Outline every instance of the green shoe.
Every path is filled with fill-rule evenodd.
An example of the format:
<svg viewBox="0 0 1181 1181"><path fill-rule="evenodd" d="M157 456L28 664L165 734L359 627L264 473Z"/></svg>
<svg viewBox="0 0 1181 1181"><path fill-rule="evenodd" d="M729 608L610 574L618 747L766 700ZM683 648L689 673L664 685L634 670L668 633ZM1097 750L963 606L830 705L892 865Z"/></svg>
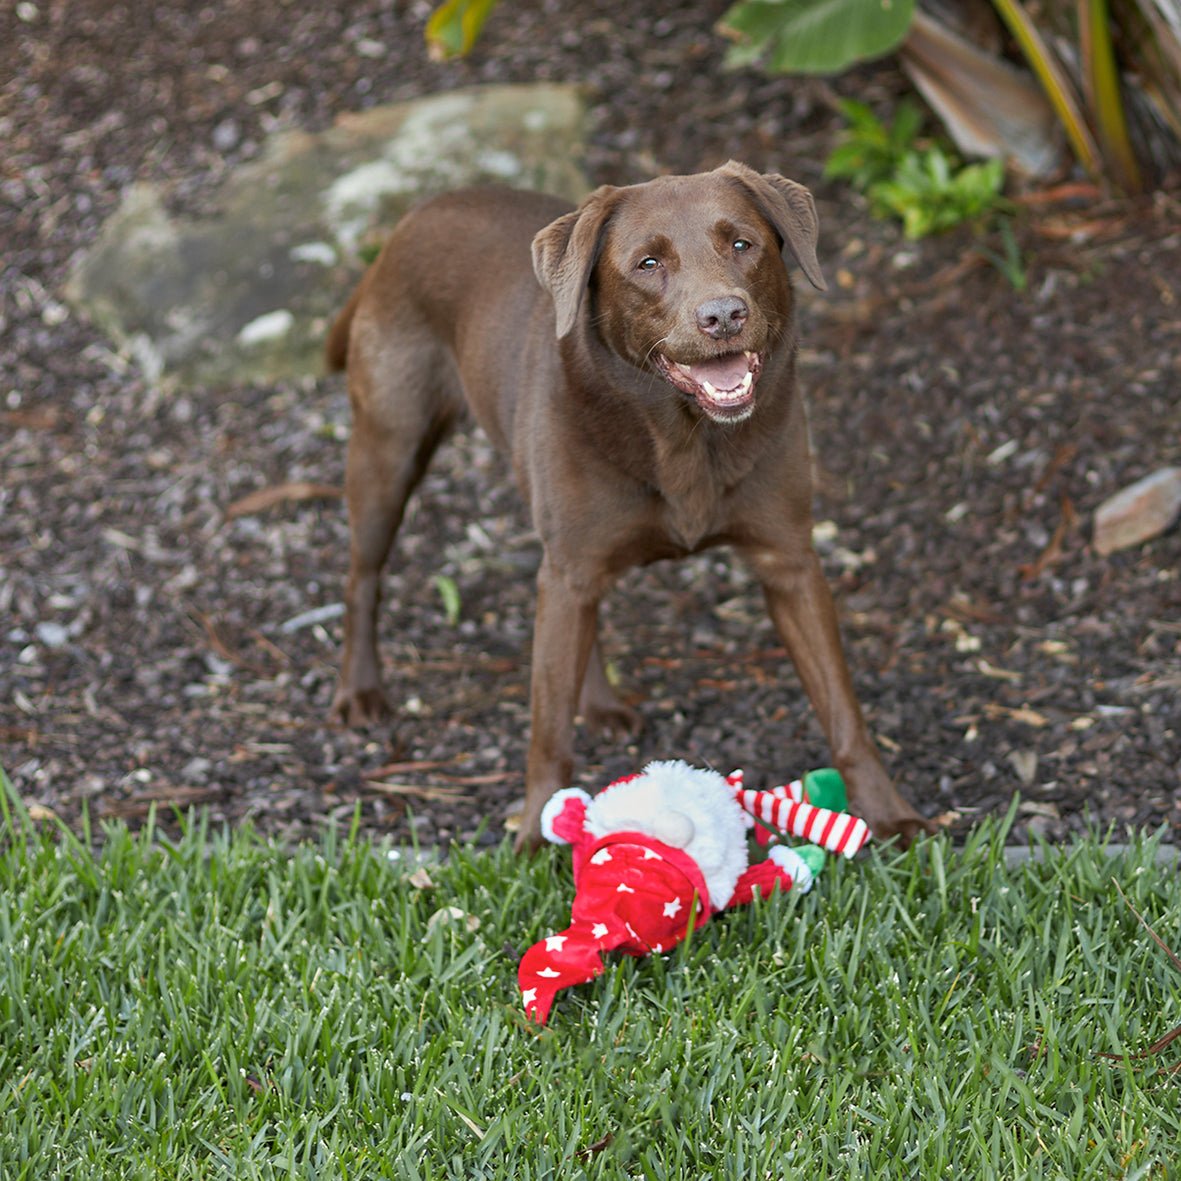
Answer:
<svg viewBox="0 0 1181 1181"><path fill-rule="evenodd" d="M844 782L840 772L833 768L821 768L807 773L803 778L804 790L804 799L815 806L843 813L847 808L847 796Z"/></svg>
<svg viewBox="0 0 1181 1181"><path fill-rule="evenodd" d="M814 878L819 875L823 868L827 858L827 852L819 846L809 844L792 846L793 850L811 871Z"/></svg>

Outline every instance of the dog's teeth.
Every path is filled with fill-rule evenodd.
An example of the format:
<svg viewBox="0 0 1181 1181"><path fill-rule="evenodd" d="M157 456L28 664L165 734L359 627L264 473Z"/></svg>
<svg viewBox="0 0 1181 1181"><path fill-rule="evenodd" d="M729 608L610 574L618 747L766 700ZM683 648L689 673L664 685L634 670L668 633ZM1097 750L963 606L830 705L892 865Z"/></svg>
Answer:
<svg viewBox="0 0 1181 1181"><path fill-rule="evenodd" d="M740 389L743 394L750 390L753 380L753 372L749 371L744 375Z"/></svg>
<svg viewBox="0 0 1181 1181"><path fill-rule="evenodd" d="M702 388L708 397L716 400L718 396L718 392L712 384L708 380L702 379L700 383Z"/></svg>

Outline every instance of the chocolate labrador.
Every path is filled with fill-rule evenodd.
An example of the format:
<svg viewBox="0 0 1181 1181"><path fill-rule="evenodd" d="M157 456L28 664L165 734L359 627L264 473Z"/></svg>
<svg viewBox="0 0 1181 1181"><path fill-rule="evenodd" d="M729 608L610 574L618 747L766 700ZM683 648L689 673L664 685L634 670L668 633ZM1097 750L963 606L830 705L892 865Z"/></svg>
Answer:
<svg viewBox="0 0 1181 1181"><path fill-rule="evenodd" d="M333 712L348 725L366 724L385 714L375 637L381 571L409 497L436 449L467 409L506 455L542 543L531 675L531 730L518 849L536 846L542 807L554 791L571 784L575 715L591 724L633 729L637 716L617 699L606 678L597 644L598 603L625 569L728 544L752 569L847 783L850 809L867 818L876 836L909 839L928 826L892 785L864 723L843 654L834 606L811 542L811 464L804 406L796 385L792 290L786 263L793 260L816 288L826 287L816 257L817 219L810 191L793 181L732 162L711 172L594 190L577 208L543 195L489 188L461 191L431 199L402 219L331 331L326 348L330 368L347 367L353 419L345 476L351 540L342 669Z"/></svg>

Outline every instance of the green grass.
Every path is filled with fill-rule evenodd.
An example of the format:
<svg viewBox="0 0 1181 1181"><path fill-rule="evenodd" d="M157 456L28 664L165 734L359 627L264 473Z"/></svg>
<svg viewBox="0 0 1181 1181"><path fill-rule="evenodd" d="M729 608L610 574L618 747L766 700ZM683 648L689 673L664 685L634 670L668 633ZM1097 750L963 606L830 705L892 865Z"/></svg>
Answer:
<svg viewBox="0 0 1181 1181"><path fill-rule="evenodd" d="M1134 1052L1178 1023L1178 975L1115 892L1115 876L1138 911L1170 942L1181 915L1177 871L1157 869L1151 840L1112 860L1095 840L1010 871L1000 862L1005 825L986 823L960 852L941 841L828 868L811 895L778 897L711 922L668 958L616 959L602 979L561 995L546 1031L530 1028L518 1010L513 952L566 923L571 893L568 857L556 848L521 863L504 846L486 854L457 849L424 886L355 835L329 835L319 847L280 848L247 832L217 833L193 819L180 840L112 825L92 848L52 825L34 825L9 801L0 828L0 1175L7 1181L55 1178L1069 1178L1174 1177L1181 1136L1174 1045L1156 1061L1104 1060L1101 1051Z"/></svg>

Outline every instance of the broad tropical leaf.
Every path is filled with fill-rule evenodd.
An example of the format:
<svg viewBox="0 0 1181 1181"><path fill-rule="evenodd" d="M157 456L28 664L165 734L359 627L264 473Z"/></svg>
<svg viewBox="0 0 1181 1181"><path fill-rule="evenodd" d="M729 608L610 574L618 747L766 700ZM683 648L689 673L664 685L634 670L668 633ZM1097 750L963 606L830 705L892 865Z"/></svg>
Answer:
<svg viewBox="0 0 1181 1181"><path fill-rule="evenodd" d="M744 65L758 62L770 71L789 73L822 74L837 73L857 62L882 56L896 48L905 37L914 12L915 0L743 0L728 11L717 26L720 32L735 42L728 55L728 64Z"/></svg>

